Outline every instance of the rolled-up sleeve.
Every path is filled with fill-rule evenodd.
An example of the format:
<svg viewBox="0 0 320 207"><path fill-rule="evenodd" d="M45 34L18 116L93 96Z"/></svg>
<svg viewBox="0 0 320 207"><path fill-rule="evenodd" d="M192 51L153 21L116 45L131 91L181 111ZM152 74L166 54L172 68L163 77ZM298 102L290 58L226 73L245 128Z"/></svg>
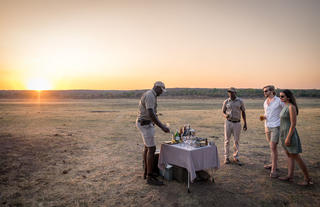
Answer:
<svg viewBox="0 0 320 207"><path fill-rule="evenodd" d="M145 98L145 103L146 109L155 109L155 101L156 103L155 98L153 95L149 95L149 93Z"/></svg>
<svg viewBox="0 0 320 207"><path fill-rule="evenodd" d="M222 110L223 113L226 112L226 104L227 100L226 99L223 103Z"/></svg>

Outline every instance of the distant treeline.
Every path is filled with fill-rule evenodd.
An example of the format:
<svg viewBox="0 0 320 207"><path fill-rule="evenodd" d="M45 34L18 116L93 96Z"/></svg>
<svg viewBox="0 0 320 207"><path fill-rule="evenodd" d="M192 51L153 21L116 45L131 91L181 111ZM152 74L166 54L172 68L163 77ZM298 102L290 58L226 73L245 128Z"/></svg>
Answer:
<svg viewBox="0 0 320 207"><path fill-rule="evenodd" d="M140 98L141 96L146 90L52 90L37 92L39 91L23 90L0 90L0 99L36 99L40 97L43 99L99 99L122 98ZM227 95L226 89L218 88L169 88L167 93L163 94L162 97L173 98L217 98L226 97ZM263 97L262 89L238 89L237 92L238 96L245 98L259 98ZM312 89L307 89L305 90L299 89L292 90L296 97L301 97L320 98L320 90ZM277 95L281 90L282 89L277 89Z"/></svg>

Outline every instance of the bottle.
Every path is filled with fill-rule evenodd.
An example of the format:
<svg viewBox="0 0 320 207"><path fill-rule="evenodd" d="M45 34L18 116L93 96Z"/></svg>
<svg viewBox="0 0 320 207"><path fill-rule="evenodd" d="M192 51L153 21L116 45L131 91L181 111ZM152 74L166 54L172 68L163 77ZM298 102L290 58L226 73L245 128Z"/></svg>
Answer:
<svg viewBox="0 0 320 207"><path fill-rule="evenodd" d="M183 127L180 127L180 131L179 132L181 138L183 134Z"/></svg>
<svg viewBox="0 0 320 207"><path fill-rule="evenodd" d="M178 143L180 142L180 135L178 131L177 130L174 136L174 140Z"/></svg>
<svg viewBox="0 0 320 207"><path fill-rule="evenodd" d="M172 134L172 138L171 143L174 144L176 143L175 136L175 134Z"/></svg>

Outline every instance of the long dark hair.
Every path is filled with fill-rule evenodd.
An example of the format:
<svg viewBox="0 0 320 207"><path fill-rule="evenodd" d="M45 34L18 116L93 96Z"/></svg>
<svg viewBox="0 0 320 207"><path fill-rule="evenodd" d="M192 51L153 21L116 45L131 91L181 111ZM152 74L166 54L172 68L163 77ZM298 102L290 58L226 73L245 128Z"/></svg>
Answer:
<svg viewBox="0 0 320 207"><path fill-rule="evenodd" d="M294 105L296 108L297 114L297 116L299 112L295 97L294 96L292 92L290 90L286 89L287 90L283 90L282 93L284 93L288 99L290 103Z"/></svg>

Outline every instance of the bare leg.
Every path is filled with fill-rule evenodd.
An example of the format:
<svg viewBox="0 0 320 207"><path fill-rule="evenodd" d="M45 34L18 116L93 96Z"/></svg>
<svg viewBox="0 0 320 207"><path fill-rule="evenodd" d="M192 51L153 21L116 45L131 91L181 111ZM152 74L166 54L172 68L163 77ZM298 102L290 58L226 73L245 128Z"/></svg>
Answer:
<svg viewBox="0 0 320 207"><path fill-rule="evenodd" d="M291 154L286 151L286 153L288 157L288 177L293 178L294 172L294 159L292 155L293 154Z"/></svg>
<svg viewBox="0 0 320 207"><path fill-rule="evenodd" d="M144 149L143 154L144 170L144 179L146 179L147 173L147 157L148 149L145 145Z"/></svg>
<svg viewBox="0 0 320 207"><path fill-rule="evenodd" d="M265 129L266 139L269 144L270 140L270 136L271 137L270 133L266 127Z"/></svg>
<svg viewBox="0 0 320 207"><path fill-rule="evenodd" d="M155 155L156 146L152 146L154 147L148 147L147 158L147 183L153 185L162 185L165 184L161 181L159 181L152 173L153 169L154 153Z"/></svg>
<svg viewBox="0 0 320 207"><path fill-rule="evenodd" d="M270 146L271 153L270 154L271 160L271 164L268 164L264 165L264 168L267 169L271 169L272 167L272 152L270 143L270 139L271 135L269 131L268 132L268 128L265 128L266 139Z"/></svg>
<svg viewBox="0 0 320 207"><path fill-rule="evenodd" d="M309 180L310 179L308 171L306 166L304 162L300 156L299 154L292 154L292 156L294 159L295 160L296 160L299 166L303 172L304 174L304 178L305 180Z"/></svg>
<svg viewBox="0 0 320 207"><path fill-rule="evenodd" d="M156 148L155 146L151 147L148 147L147 158L147 172L148 176L152 174L152 172L154 156Z"/></svg>
<svg viewBox="0 0 320 207"><path fill-rule="evenodd" d="M272 164L271 173L276 173L277 165L278 156L277 147L277 143L271 141L270 144L271 154L271 158Z"/></svg>
<svg viewBox="0 0 320 207"><path fill-rule="evenodd" d="M294 169L294 159L292 155L293 154L288 153L285 149L285 152L288 158L288 174L287 176L279 177L280 180L292 182L293 181Z"/></svg>

